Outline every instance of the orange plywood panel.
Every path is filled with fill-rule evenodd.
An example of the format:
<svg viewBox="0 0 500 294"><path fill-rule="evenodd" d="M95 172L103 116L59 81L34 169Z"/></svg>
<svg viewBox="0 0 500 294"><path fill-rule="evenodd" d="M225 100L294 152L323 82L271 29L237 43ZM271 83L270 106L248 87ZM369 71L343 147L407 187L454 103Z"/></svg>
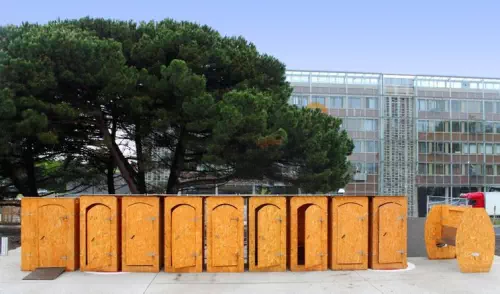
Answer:
<svg viewBox="0 0 500 294"><path fill-rule="evenodd" d="M330 217L331 222L330 265L333 270L343 270L368 269L368 214L369 208L368 201L368 197L346 197L333 197L331 202Z"/></svg>
<svg viewBox="0 0 500 294"><path fill-rule="evenodd" d="M243 254L244 242L244 222L243 217L244 201L242 197L208 197L206 200L207 222L207 272L243 272L244 268L244 258Z"/></svg>
<svg viewBox="0 0 500 294"><path fill-rule="evenodd" d="M370 209L371 228L370 254L370 267L374 269L402 269L407 267L407 201L406 197L394 196L377 196L371 198Z"/></svg>
<svg viewBox="0 0 500 294"><path fill-rule="evenodd" d="M122 236L122 271L137 272L159 272L160 268L161 253L160 238L161 234L160 229L161 220L160 215L160 198L152 196L126 196L121 198Z"/></svg>
<svg viewBox="0 0 500 294"><path fill-rule="evenodd" d="M30 271L40 267L65 267L67 271L72 271L78 268L78 255L79 251L78 244L78 199L72 198L23 198L21 202L22 208L21 229L21 246L22 250L21 269L25 271Z"/></svg>
<svg viewBox="0 0 500 294"><path fill-rule="evenodd" d="M301 271L326 270L328 266L328 260L327 256L328 246L328 201L326 197L316 196L298 196L290 198L289 221L289 249L290 251L289 264L291 271Z"/></svg>
<svg viewBox="0 0 500 294"><path fill-rule="evenodd" d="M80 245L81 249L80 260L81 271L92 271L113 272L119 270L119 211L118 198L115 196L81 196L80 201Z"/></svg>
<svg viewBox="0 0 500 294"><path fill-rule="evenodd" d="M286 271L286 222L287 218L286 209L286 197L272 196L274 197L250 197L249 202L248 222L249 238L248 242L249 246L249 271Z"/></svg>
<svg viewBox="0 0 500 294"><path fill-rule="evenodd" d="M165 201L165 271L178 273L185 272L201 272L203 264L203 201L202 197L167 197Z"/></svg>

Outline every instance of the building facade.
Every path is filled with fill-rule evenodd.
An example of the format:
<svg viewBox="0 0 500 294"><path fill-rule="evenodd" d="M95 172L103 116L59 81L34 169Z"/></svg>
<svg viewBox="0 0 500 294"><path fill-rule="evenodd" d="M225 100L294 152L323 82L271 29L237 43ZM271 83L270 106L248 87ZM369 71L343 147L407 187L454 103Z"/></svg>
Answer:
<svg viewBox="0 0 500 294"><path fill-rule="evenodd" d="M429 196L439 196L449 199L458 198L460 194L472 191L491 191L500 187L500 79L417 75L402 75L370 73L329 72L289 70L286 77L294 89L289 103L302 107L314 107L343 120L342 126L354 140L355 148L350 158L354 171L353 179L345 188L345 194L362 195L374 195L379 194L408 196L409 216L425 215Z"/></svg>

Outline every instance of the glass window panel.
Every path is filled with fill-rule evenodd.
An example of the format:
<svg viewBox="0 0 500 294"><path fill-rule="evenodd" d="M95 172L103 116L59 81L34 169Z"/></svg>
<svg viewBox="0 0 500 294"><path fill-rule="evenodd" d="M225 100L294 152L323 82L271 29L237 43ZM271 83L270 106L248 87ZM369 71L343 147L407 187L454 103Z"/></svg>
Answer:
<svg viewBox="0 0 500 294"><path fill-rule="evenodd" d="M445 143L439 142L438 142L434 144L435 148L434 146L434 152L437 153L445 153Z"/></svg>
<svg viewBox="0 0 500 294"><path fill-rule="evenodd" d="M452 143L452 152L458 154L460 154L462 151L462 144L460 143Z"/></svg>
<svg viewBox="0 0 500 294"><path fill-rule="evenodd" d="M366 142L365 149L366 147L366 152L374 153L378 152L378 145L376 141L366 141L365 144Z"/></svg>
<svg viewBox="0 0 500 294"><path fill-rule="evenodd" d="M418 174L421 175L426 175L427 173L427 164L425 163L419 163L418 166Z"/></svg>
<svg viewBox="0 0 500 294"><path fill-rule="evenodd" d="M428 121L426 120L420 120L417 122L417 126L418 132L428 132Z"/></svg>
<svg viewBox="0 0 500 294"><path fill-rule="evenodd" d="M326 97L322 96L312 96L312 103L316 103L326 106Z"/></svg>
<svg viewBox="0 0 500 294"><path fill-rule="evenodd" d="M478 101L467 101L467 112L470 113L482 113L482 103Z"/></svg>
<svg viewBox="0 0 500 294"><path fill-rule="evenodd" d="M485 122L485 133L493 133L494 131L494 123L492 122Z"/></svg>
<svg viewBox="0 0 500 294"><path fill-rule="evenodd" d="M494 111L494 103L491 101L485 101L484 104L485 113L493 113Z"/></svg>
<svg viewBox="0 0 500 294"><path fill-rule="evenodd" d="M419 147L419 153L429 153L428 146L427 142L419 142L418 149Z"/></svg>
<svg viewBox="0 0 500 294"><path fill-rule="evenodd" d="M469 154L469 144L465 143L464 142L463 147L462 153L465 154Z"/></svg>
<svg viewBox="0 0 500 294"><path fill-rule="evenodd" d="M469 143L468 145L469 149L469 154L477 154L477 144L473 143L474 144Z"/></svg>
<svg viewBox="0 0 500 294"><path fill-rule="evenodd" d="M452 132L460 133L461 131L461 125L459 121L453 121L452 124Z"/></svg>
<svg viewBox="0 0 500 294"><path fill-rule="evenodd" d="M445 124L448 122L440 121L435 121L435 131L438 132L444 132L446 131Z"/></svg>
<svg viewBox="0 0 500 294"><path fill-rule="evenodd" d="M425 111L427 110L426 105L427 105L427 101L423 99L419 99L418 102L418 111Z"/></svg>
<svg viewBox="0 0 500 294"><path fill-rule="evenodd" d="M492 165L486 165L485 167L486 171L486 175L493 176L494 174L494 166Z"/></svg>
<svg viewBox="0 0 500 294"><path fill-rule="evenodd" d="M364 130L367 131L376 131L377 127L377 121L373 119L366 119L364 122Z"/></svg>
<svg viewBox="0 0 500 294"><path fill-rule="evenodd" d="M348 107L352 109L361 109L361 98L359 97L348 97Z"/></svg>
<svg viewBox="0 0 500 294"><path fill-rule="evenodd" d="M484 145L483 143L479 143L477 144L478 148L478 154L484 154Z"/></svg>
<svg viewBox="0 0 500 294"><path fill-rule="evenodd" d="M455 175L463 175L463 171L462 166L461 164L452 164L452 174Z"/></svg>
<svg viewBox="0 0 500 294"><path fill-rule="evenodd" d="M354 148L353 152L356 153L361 153L362 151L362 141L354 141Z"/></svg>
<svg viewBox="0 0 500 294"><path fill-rule="evenodd" d="M378 172L378 163L367 163L366 165L367 173L370 174L377 174Z"/></svg>
<svg viewBox="0 0 500 294"><path fill-rule="evenodd" d="M500 113L500 102L496 102L496 110L495 108L496 112L496 113Z"/></svg>
<svg viewBox="0 0 500 294"><path fill-rule="evenodd" d="M438 175L445 175L445 165L441 163L436 163L438 164L434 164L435 168L435 174Z"/></svg>
<svg viewBox="0 0 500 294"><path fill-rule="evenodd" d="M330 102L331 100L331 108L343 109L343 97L331 97Z"/></svg>
<svg viewBox="0 0 500 294"><path fill-rule="evenodd" d="M495 154L500 155L500 144L495 144L495 152L494 150Z"/></svg>
<svg viewBox="0 0 500 294"><path fill-rule="evenodd" d="M303 96L293 95L295 96L291 96L291 103L300 107L306 107L308 103L308 98L307 96Z"/></svg>
<svg viewBox="0 0 500 294"><path fill-rule="evenodd" d="M369 109L377 109L378 107L378 101L376 97L367 97L366 100L366 108Z"/></svg>
<svg viewBox="0 0 500 294"><path fill-rule="evenodd" d="M496 123L495 126L496 133L500 134L500 123Z"/></svg>
<svg viewBox="0 0 500 294"><path fill-rule="evenodd" d="M452 100L451 102L451 106L452 112L456 112L457 113L462 112L462 101L456 100Z"/></svg>
<svg viewBox="0 0 500 294"><path fill-rule="evenodd" d="M482 122L469 122L468 125L469 133L474 133L474 134L478 133L482 133L483 131L483 126Z"/></svg>

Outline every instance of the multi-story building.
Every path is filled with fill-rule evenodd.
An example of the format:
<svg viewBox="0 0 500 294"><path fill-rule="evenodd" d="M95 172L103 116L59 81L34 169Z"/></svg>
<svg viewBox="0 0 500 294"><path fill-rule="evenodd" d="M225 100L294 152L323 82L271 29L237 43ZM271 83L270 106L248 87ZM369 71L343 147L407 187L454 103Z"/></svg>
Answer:
<svg viewBox="0 0 500 294"><path fill-rule="evenodd" d="M500 79L368 73L330 72L289 70L286 77L294 89L289 103L304 107L318 107L329 114L343 119L343 126L355 142L355 149L350 158L355 172L352 180L345 188L345 194L372 194L407 195L409 200L409 212L410 216L425 215L428 196L441 196L452 199L467 191L488 191L500 185Z"/></svg>

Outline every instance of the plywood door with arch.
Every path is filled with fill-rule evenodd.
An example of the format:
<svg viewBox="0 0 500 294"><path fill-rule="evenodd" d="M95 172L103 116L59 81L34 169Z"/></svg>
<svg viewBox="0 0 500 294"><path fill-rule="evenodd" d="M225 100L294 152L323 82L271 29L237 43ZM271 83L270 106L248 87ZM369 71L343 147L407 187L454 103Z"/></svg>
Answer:
<svg viewBox="0 0 500 294"><path fill-rule="evenodd" d="M81 271L96 271L111 272L119 270L119 264L118 260L119 252L118 228L119 220L119 210L117 197L113 196L80 196L80 248L81 252L80 257Z"/></svg>

